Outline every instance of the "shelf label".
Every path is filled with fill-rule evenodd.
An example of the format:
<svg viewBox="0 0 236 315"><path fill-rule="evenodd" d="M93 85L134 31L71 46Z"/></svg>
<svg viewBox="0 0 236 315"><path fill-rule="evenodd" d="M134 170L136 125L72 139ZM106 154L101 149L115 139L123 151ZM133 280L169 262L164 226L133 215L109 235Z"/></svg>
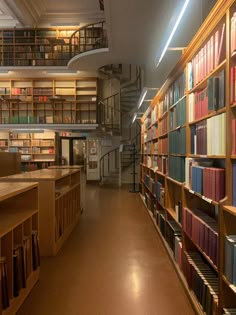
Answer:
<svg viewBox="0 0 236 315"><path fill-rule="evenodd" d="M212 203L212 200L204 196L202 196L202 199L209 203Z"/></svg>
<svg viewBox="0 0 236 315"><path fill-rule="evenodd" d="M207 155L201 155L198 157L203 158L207 158Z"/></svg>

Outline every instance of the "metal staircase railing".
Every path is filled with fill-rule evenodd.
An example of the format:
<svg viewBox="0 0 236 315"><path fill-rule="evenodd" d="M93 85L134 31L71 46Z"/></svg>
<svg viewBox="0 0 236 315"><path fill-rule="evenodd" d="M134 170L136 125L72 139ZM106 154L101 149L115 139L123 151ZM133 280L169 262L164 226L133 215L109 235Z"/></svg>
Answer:
<svg viewBox="0 0 236 315"><path fill-rule="evenodd" d="M105 26L105 21L101 21L96 23L90 24L80 28L73 33L70 38L69 44L70 48L70 58L74 57L74 56L84 52L90 51L96 49L103 48L107 48L108 46L107 34Z"/></svg>
<svg viewBox="0 0 236 315"><path fill-rule="evenodd" d="M121 121L120 102L120 93L116 93L106 98L101 100L98 102L97 117L97 122L108 131L112 130L113 131L120 132L121 126Z"/></svg>
<svg viewBox="0 0 236 315"><path fill-rule="evenodd" d="M120 154L119 149L120 151L120 146L111 150L106 153L101 157L99 162L100 164L100 181L102 182L105 177L109 177L111 173L119 175L118 176L118 184L120 187L120 166L121 168L120 159Z"/></svg>

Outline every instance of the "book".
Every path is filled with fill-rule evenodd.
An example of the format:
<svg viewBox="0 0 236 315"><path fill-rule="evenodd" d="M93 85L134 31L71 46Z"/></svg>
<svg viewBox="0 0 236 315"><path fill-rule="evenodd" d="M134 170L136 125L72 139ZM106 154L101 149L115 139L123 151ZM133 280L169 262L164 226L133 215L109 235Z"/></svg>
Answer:
<svg viewBox="0 0 236 315"><path fill-rule="evenodd" d="M14 284L13 288L14 296L18 296L21 288L25 288L26 286L26 278L25 267L24 254L23 245L19 245L15 247L13 251L13 280Z"/></svg>
<svg viewBox="0 0 236 315"><path fill-rule="evenodd" d="M10 305L9 295L8 288L8 283L7 268L7 264L6 257L0 257L0 265L1 271L0 269L1 275L1 290L2 308L3 310L7 309Z"/></svg>
<svg viewBox="0 0 236 315"><path fill-rule="evenodd" d="M224 273L229 282L235 285L236 285L236 235L226 235L225 238L225 246L224 265Z"/></svg>
<svg viewBox="0 0 236 315"><path fill-rule="evenodd" d="M38 232L37 230L33 230L32 233L32 264L33 270L37 270L37 269L40 265L40 256L39 247L38 236Z"/></svg>

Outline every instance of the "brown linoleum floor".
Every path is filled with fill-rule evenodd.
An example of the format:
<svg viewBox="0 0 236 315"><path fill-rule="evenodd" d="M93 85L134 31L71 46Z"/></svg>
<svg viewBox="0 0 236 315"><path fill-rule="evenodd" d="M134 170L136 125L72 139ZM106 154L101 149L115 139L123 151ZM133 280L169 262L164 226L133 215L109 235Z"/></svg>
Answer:
<svg viewBox="0 0 236 315"><path fill-rule="evenodd" d="M56 257L42 259L40 279L16 315L177 315L193 315L194 312L183 288L176 274L156 231L138 194L130 193L128 187L120 189L104 188L94 185L87 185L86 200L86 206L78 226L62 249Z"/></svg>

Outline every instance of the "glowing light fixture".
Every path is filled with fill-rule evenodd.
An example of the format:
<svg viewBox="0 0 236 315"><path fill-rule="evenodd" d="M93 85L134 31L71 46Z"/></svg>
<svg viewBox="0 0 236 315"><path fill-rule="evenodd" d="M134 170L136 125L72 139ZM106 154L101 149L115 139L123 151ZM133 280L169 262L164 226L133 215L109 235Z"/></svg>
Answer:
<svg viewBox="0 0 236 315"><path fill-rule="evenodd" d="M140 96L138 103L138 110L140 108L146 96L148 89L145 87L144 87Z"/></svg>
<svg viewBox="0 0 236 315"><path fill-rule="evenodd" d="M177 19L175 24L169 37L163 50L159 60L156 66L157 67L158 67L164 56L172 39L179 24L182 18L185 11L190 0L186 0L179 15L178 19Z"/></svg>

